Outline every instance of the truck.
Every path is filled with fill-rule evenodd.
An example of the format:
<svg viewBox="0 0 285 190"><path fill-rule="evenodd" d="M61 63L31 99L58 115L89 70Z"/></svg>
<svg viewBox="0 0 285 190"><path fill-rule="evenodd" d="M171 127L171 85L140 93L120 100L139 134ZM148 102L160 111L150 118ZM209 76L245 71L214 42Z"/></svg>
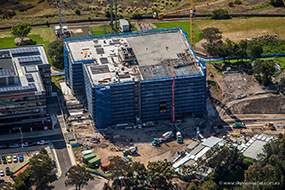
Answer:
<svg viewBox="0 0 285 190"><path fill-rule="evenodd" d="M136 146L132 146L134 147L130 147L129 149L125 149L123 152L123 155L126 156L131 154L135 154L137 151L138 150Z"/></svg>
<svg viewBox="0 0 285 190"><path fill-rule="evenodd" d="M176 134L177 142L179 143L183 143L183 139L181 134L182 133L178 131Z"/></svg>
<svg viewBox="0 0 285 190"><path fill-rule="evenodd" d="M164 133L161 138L154 138L152 142L153 147L154 146L157 146L164 142L172 137L173 137L173 132L171 131L167 131L169 132Z"/></svg>

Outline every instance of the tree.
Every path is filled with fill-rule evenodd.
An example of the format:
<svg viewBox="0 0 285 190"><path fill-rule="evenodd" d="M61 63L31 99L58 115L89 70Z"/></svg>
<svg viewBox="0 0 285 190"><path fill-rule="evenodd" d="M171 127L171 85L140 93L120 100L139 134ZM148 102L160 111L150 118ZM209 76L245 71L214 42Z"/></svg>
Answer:
<svg viewBox="0 0 285 190"><path fill-rule="evenodd" d="M216 46L212 43L207 43L206 47L206 51L211 55L214 56L218 54L218 50Z"/></svg>
<svg viewBox="0 0 285 190"><path fill-rule="evenodd" d="M157 189L160 187L164 187L164 189L171 189L173 188L173 184L169 181L172 177L172 176L175 172L171 169L172 165L172 163L167 161L166 159L163 161L153 162L149 162L147 168L147 173L148 185L150 188Z"/></svg>
<svg viewBox="0 0 285 190"><path fill-rule="evenodd" d="M64 68L63 59L64 61L63 50L63 41L61 40L56 40L47 45L48 51L48 55L51 59L52 57L53 62L51 63L52 65L53 66L59 69L63 69Z"/></svg>
<svg viewBox="0 0 285 190"><path fill-rule="evenodd" d="M270 4L275 7L283 7L284 5L284 4L283 0L270 0Z"/></svg>
<svg viewBox="0 0 285 190"><path fill-rule="evenodd" d="M48 155L44 154L37 154L39 155L34 155L29 161L30 166L26 169L30 177L30 181L32 185L36 185L36 190L46 189L47 185L51 180L53 176L51 173L53 169L51 158Z"/></svg>
<svg viewBox="0 0 285 190"><path fill-rule="evenodd" d="M18 174L16 178L14 180L15 184L14 185L17 190L25 190L30 188L31 187L30 182L30 177L28 173L27 174L27 170L26 170L23 172Z"/></svg>
<svg viewBox="0 0 285 190"><path fill-rule="evenodd" d="M260 57L263 52L263 50L262 46L259 42L255 40L251 40L248 44L247 48L248 52L249 53L247 54L251 56L251 60L255 60L256 58Z"/></svg>
<svg viewBox="0 0 285 190"><path fill-rule="evenodd" d="M240 57L244 58L245 57L247 56L247 41L245 40L241 40L239 43L240 51L241 49L240 53Z"/></svg>
<svg viewBox="0 0 285 190"><path fill-rule="evenodd" d="M132 166L130 170L131 174L132 172L132 177L134 174L134 179L131 180L135 182L135 185L137 188L140 183L142 185L147 179L147 171L144 165L145 164L138 163L140 162L135 162Z"/></svg>
<svg viewBox="0 0 285 190"><path fill-rule="evenodd" d="M47 152L45 148L43 147L45 146L41 146L39 153L42 154L43 154L47 155Z"/></svg>
<svg viewBox="0 0 285 190"><path fill-rule="evenodd" d="M234 0L234 4L241 5L242 3L242 1L240 0Z"/></svg>
<svg viewBox="0 0 285 190"><path fill-rule="evenodd" d="M198 190L197 185L196 187L195 183L192 182L192 184L191 182L187 188L187 190Z"/></svg>
<svg viewBox="0 0 285 190"><path fill-rule="evenodd" d="M0 189L3 190L16 190L15 186L13 186L13 184L11 182L5 183L4 182L0 184Z"/></svg>
<svg viewBox="0 0 285 190"><path fill-rule="evenodd" d="M217 185L214 181L208 180L210 181L206 181L201 184L199 188L201 190L216 190L217 189Z"/></svg>
<svg viewBox="0 0 285 190"><path fill-rule="evenodd" d="M221 9L217 9L213 11L212 12L211 18L214 19L228 19L232 18L228 15L228 11L226 9L220 8Z"/></svg>
<svg viewBox="0 0 285 190"><path fill-rule="evenodd" d="M75 8L74 12L76 13L74 14L80 15L81 13L80 9L79 8Z"/></svg>
<svg viewBox="0 0 285 190"><path fill-rule="evenodd" d="M103 190L112 190L112 189L109 184L110 183L104 183Z"/></svg>
<svg viewBox="0 0 285 190"><path fill-rule="evenodd" d="M281 77L280 80L279 85L283 90L285 86L285 77Z"/></svg>
<svg viewBox="0 0 285 190"><path fill-rule="evenodd" d="M272 61L267 61L257 60L254 65L253 68L253 70L256 76L259 77L260 77L262 73L262 81L263 85L268 85L271 81L271 76L275 73L275 69L274 64Z"/></svg>
<svg viewBox="0 0 285 190"><path fill-rule="evenodd" d="M88 185L88 181L90 180L94 180L94 178L90 173L90 172L85 169L86 168L79 165L76 166L73 166L67 171L65 175L67 178L65 182L65 186L74 185L75 185L76 189L80 190L84 185Z"/></svg>
<svg viewBox="0 0 285 190"><path fill-rule="evenodd" d="M128 162L122 160L119 156L114 156L116 157L111 157L110 160L109 170L115 174L112 177L112 179L116 179L113 182L112 186L121 189L121 184L119 178L122 177L127 177L128 174L130 170L130 164L129 166Z"/></svg>
<svg viewBox="0 0 285 190"><path fill-rule="evenodd" d="M29 23L19 23L19 24L13 27L12 28L12 29L11 33L15 36L19 37L21 41L21 45L22 43L22 42L24 38L24 37L28 37L26 36L31 32L32 28Z"/></svg>
<svg viewBox="0 0 285 190"><path fill-rule="evenodd" d="M221 33L222 35L222 33L219 29L214 27L209 27L211 28L207 28L203 30L202 31L200 34L200 38L205 38L208 42L213 43L213 41L218 40L220 40L222 37Z"/></svg>

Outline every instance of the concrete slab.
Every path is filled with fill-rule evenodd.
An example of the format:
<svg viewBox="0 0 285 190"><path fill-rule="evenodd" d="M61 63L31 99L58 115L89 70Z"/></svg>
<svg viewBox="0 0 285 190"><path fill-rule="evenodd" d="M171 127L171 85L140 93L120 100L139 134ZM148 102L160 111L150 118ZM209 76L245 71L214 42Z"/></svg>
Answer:
<svg viewBox="0 0 285 190"><path fill-rule="evenodd" d="M164 59L176 59L177 57L177 53L184 52L187 48L181 38L178 31L174 33L163 33L158 35L156 34L136 36L134 37L128 37L126 38L129 44L133 49L136 54L136 56L140 66L146 66L158 64ZM165 47L167 46L168 48Z"/></svg>

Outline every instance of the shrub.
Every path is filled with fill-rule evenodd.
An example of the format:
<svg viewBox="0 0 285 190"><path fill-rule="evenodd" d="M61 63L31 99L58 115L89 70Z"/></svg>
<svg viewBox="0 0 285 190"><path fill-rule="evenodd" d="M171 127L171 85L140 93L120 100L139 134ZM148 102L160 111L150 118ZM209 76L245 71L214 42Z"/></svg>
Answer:
<svg viewBox="0 0 285 190"><path fill-rule="evenodd" d="M118 8L118 12L123 12L122 8Z"/></svg>
<svg viewBox="0 0 285 190"><path fill-rule="evenodd" d="M91 18L92 17L88 16L88 20L91 20Z"/></svg>
<svg viewBox="0 0 285 190"><path fill-rule="evenodd" d="M147 7L145 7L142 9L146 11L147 9Z"/></svg>
<svg viewBox="0 0 285 190"><path fill-rule="evenodd" d="M164 0L161 0L161 3L164 3Z"/></svg>
<svg viewBox="0 0 285 190"><path fill-rule="evenodd" d="M153 12L148 10L147 13L148 14L152 14Z"/></svg>
<svg viewBox="0 0 285 190"><path fill-rule="evenodd" d="M44 23L49 27L50 25L48 20L46 19Z"/></svg>
<svg viewBox="0 0 285 190"><path fill-rule="evenodd" d="M130 10L133 8L130 6L126 7Z"/></svg>
<svg viewBox="0 0 285 190"><path fill-rule="evenodd" d="M78 8L77 8L74 10L75 14L80 15L81 13L80 9Z"/></svg>
<svg viewBox="0 0 285 190"><path fill-rule="evenodd" d="M132 17L138 19L142 17L142 14L140 13L134 13L133 12Z"/></svg>
<svg viewBox="0 0 285 190"><path fill-rule="evenodd" d="M231 1L227 4L231 7L235 6L233 5L235 4Z"/></svg>
<svg viewBox="0 0 285 190"><path fill-rule="evenodd" d="M111 16L111 12L109 10L105 10L105 15L106 17L110 17Z"/></svg>
<svg viewBox="0 0 285 190"><path fill-rule="evenodd" d="M174 7L178 5L180 3L178 2L174 2L172 5L172 7Z"/></svg>
<svg viewBox="0 0 285 190"><path fill-rule="evenodd" d="M283 0L270 0L270 4L275 7L283 7L284 5L284 4Z"/></svg>
<svg viewBox="0 0 285 190"><path fill-rule="evenodd" d="M132 2L135 4L137 4L137 1Z"/></svg>
<svg viewBox="0 0 285 190"><path fill-rule="evenodd" d="M221 9L217 9L212 12L211 18L214 19L230 19L230 15L229 17L228 12L226 9L220 8Z"/></svg>
<svg viewBox="0 0 285 190"><path fill-rule="evenodd" d="M242 5L242 1L240 0L234 0L234 4L240 5L241 3Z"/></svg>

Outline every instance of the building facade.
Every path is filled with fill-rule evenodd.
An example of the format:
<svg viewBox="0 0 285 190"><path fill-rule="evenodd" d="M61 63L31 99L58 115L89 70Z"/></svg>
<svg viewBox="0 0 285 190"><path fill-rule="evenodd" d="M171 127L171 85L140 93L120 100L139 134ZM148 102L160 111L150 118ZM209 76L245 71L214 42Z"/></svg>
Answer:
<svg viewBox="0 0 285 190"><path fill-rule="evenodd" d="M46 97L51 95L52 91L50 71L50 65L43 45L39 45L35 46L30 46L0 49L0 133L3 134L15 133L20 131L24 132L31 131L52 129L52 122L46 110Z"/></svg>
<svg viewBox="0 0 285 190"><path fill-rule="evenodd" d="M75 94L84 94L86 98L86 106L95 122L97 128L104 128L109 125L129 122L134 123L171 117L172 100L174 97L175 105L175 117L181 116L185 113L204 114L206 111L206 67L205 63L197 58L186 38L186 33L179 28L171 28L149 31L118 34L81 38L75 38L65 39L64 47L65 61L65 71L67 82ZM175 97L172 96L172 86L175 85ZM175 74L175 82L173 79L173 70Z"/></svg>

